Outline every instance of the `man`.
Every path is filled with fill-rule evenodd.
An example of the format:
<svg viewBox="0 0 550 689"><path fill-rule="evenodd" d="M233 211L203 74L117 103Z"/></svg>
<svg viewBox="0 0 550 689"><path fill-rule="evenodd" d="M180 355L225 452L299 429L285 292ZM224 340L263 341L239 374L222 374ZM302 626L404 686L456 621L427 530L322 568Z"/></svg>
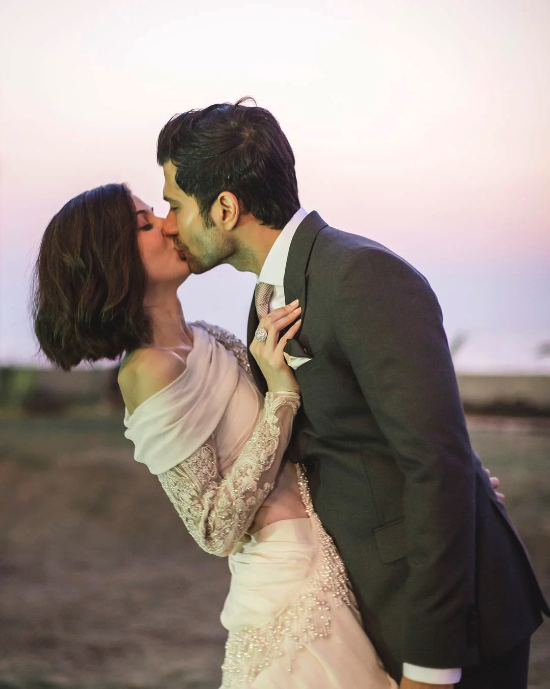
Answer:
<svg viewBox="0 0 550 689"><path fill-rule="evenodd" d="M314 505L326 529L332 535L347 566L367 632L390 674L405 688L525 689L530 636L542 621L541 610L549 614L526 553L470 444L438 302L426 280L410 265L377 242L331 228L316 212L308 213L300 207L292 149L274 117L268 111L239 102L184 113L170 120L159 135L158 160L165 170L165 194L192 272L202 273L223 262L260 276L250 312L248 340L263 338L257 315L298 298L302 309L302 328L286 350L302 392L302 409L296 421L288 456L307 465ZM265 381L252 360L256 382L265 390Z"/></svg>

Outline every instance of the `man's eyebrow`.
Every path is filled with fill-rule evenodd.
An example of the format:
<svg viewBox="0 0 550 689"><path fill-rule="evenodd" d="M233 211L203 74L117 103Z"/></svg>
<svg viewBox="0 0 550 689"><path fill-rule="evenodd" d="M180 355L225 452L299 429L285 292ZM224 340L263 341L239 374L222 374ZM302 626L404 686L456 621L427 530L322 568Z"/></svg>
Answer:
<svg viewBox="0 0 550 689"><path fill-rule="evenodd" d="M169 197L165 195L163 197L164 201L168 202L169 203L177 203L177 201L176 200Z"/></svg>

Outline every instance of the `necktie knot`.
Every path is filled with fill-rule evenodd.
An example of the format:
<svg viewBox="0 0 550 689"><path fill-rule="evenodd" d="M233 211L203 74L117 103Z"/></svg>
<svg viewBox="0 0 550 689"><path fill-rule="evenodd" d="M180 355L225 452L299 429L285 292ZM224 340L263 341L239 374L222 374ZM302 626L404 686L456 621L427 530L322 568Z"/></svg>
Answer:
<svg viewBox="0 0 550 689"><path fill-rule="evenodd" d="M274 290L274 286L270 284L262 282L258 282L255 292L255 302L258 319L260 320L268 314L269 310L269 304Z"/></svg>

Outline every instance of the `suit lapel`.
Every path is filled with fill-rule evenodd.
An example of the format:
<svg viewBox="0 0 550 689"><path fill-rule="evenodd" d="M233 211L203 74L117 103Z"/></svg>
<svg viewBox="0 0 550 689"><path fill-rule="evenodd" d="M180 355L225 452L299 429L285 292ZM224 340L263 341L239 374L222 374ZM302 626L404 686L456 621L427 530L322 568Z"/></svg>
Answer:
<svg viewBox="0 0 550 689"><path fill-rule="evenodd" d="M315 211L308 214L298 227L291 242L284 278L285 299L287 304L296 299L300 300L302 324L304 321L306 308L307 292L306 271L310 255L317 236L321 229L328 225ZM285 345L285 352L292 356L302 357L311 355L306 337L301 328L296 337ZM253 296L249 314L247 332L247 344L249 348L254 337L258 324L254 298ZM267 390L266 382L260 369L252 355L249 353L250 364L253 376L259 389L265 394Z"/></svg>
<svg viewBox="0 0 550 689"><path fill-rule="evenodd" d="M307 267L313 246L319 233L328 224L314 211L309 213L296 230L290 246L284 278L285 299L288 304L296 299L300 300L302 325L294 339L289 341L285 347L285 352L291 356L302 357L308 357L312 355L307 337L303 331L307 306Z"/></svg>

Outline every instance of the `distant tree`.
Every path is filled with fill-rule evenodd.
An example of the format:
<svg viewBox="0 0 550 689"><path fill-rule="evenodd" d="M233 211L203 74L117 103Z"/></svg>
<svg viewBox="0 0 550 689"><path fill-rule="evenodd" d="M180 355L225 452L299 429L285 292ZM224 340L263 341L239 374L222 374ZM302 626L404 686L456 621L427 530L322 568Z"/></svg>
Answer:
<svg viewBox="0 0 550 689"><path fill-rule="evenodd" d="M536 348L537 358L544 358L550 356L550 341L549 341L541 343L541 344Z"/></svg>

